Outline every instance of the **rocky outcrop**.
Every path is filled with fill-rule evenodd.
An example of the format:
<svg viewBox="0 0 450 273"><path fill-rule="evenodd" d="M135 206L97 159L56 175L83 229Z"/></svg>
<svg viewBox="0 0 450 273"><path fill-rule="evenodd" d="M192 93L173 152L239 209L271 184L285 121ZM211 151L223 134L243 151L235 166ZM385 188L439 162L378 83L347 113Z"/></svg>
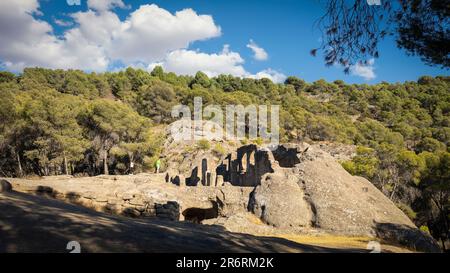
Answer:
<svg viewBox="0 0 450 273"><path fill-rule="evenodd" d="M0 182L0 192L8 192L12 191L12 186L7 180L1 179Z"/></svg>
<svg viewBox="0 0 450 273"><path fill-rule="evenodd" d="M227 154L219 156L212 150L199 150L189 153L186 146L167 146L166 157L171 157L172 162L166 172L161 174L144 174L124 176L106 176L75 178L69 176L44 178L40 180L9 179L15 190L49 196L85 206L101 211L133 217L157 217L161 219L188 221L199 223L208 223L229 226L236 230L252 231L254 226L248 215L250 210L266 227L274 228L286 233L299 233L312 230L342 235L375 237L403 244L415 249L425 251L439 251L437 244L430 236L421 232L403 212L366 179L350 175L332 156L316 145L298 144L281 145L270 149L264 149L252 144L233 149ZM259 230L266 229L257 224Z"/></svg>
<svg viewBox="0 0 450 273"><path fill-rule="evenodd" d="M203 253L207 251L211 253L267 253L280 252L285 253L316 252L354 252L367 253L366 241L358 242L358 244L341 242L341 244L316 242L297 242L281 236L258 236L250 235L251 232L231 232L219 226L204 226L183 222L152 220L145 221L101 213L48 198L15 192L9 193L0 193L0 252L14 253L18 252L35 253L67 253L72 250L65 249L69 241L76 240L81 246L81 253L184 253ZM390 246L383 244L381 250L385 252L405 252L405 249ZM236 229L247 224L244 216L238 218L231 215L230 220L235 220Z"/></svg>
<svg viewBox="0 0 450 273"><path fill-rule="evenodd" d="M186 220L199 223L206 219L218 217L227 217L238 211L245 211L248 203L248 198L252 189L248 188L233 187L228 185L220 187L181 187L165 181L166 174L142 174L130 176L103 176L78 178L68 177L64 178L52 177L45 177L39 180L9 179L17 191L55 198L91 208L97 211L105 212L132 217L155 217L168 220ZM204 213L211 210L211 213Z"/></svg>
<svg viewBox="0 0 450 273"><path fill-rule="evenodd" d="M404 213L372 184L367 179L350 175L346 170L327 153L314 146L299 146L296 153L292 152L295 147L290 146L281 148L283 155L295 154L296 160L290 159L278 165L287 166L274 168L274 172L266 175L261 184L257 186L250 201L250 209L265 222L275 226L292 227L310 224L314 227L331 233L355 236L371 236L399 243L421 251L439 251L439 247L431 236L420 231ZM280 149L276 149L274 153L275 158L281 156L276 154ZM297 162L292 165L288 162Z"/></svg>
<svg viewBox="0 0 450 273"><path fill-rule="evenodd" d="M284 175L267 174L263 178L260 185L256 187L250 198L249 209L264 222L270 225L277 227L287 228L294 227L310 227L314 222L314 214L309 204L304 197L304 193L300 187L292 177L288 177Z"/></svg>

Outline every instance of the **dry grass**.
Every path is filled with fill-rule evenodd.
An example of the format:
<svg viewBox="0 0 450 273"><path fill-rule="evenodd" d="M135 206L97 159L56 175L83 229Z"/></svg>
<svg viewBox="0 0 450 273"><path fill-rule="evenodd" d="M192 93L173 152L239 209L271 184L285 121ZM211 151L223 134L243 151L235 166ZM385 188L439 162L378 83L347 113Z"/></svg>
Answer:
<svg viewBox="0 0 450 273"><path fill-rule="evenodd" d="M271 237L276 237L286 239L301 244L343 249L357 249L366 250L370 241L377 241L381 243L381 252L414 252L403 247L394 245L388 242L380 241L380 239L370 237L358 236L352 236L336 235L324 233L311 233L305 230L305 234L290 234L280 233L267 230L252 235ZM260 218L252 214L247 214L246 217L249 222L258 226L265 226L265 225Z"/></svg>
<svg viewBox="0 0 450 273"><path fill-rule="evenodd" d="M300 243L305 244L334 247L355 248L366 248L368 242L374 240L373 238L365 237L353 237L333 235L307 235L285 234L281 234L276 236Z"/></svg>
<svg viewBox="0 0 450 273"><path fill-rule="evenodd" d="M344 249L367 249L368 243L371 241L379 241L378 239L367 237L361 237L343 236L326 234L314 235L283 234L274 234L270 235L263 235L266 236L270 236L282 238L299 243L304 244L311 245ZM411 253L412 251L405 248L393 245L386 243L381 242L381 252L407 253Z"/></svg>
<svg viewBox="0 0 450 273"><path fill-rule="evenodd" d="M247 214L246 217L250 223L257 225L265 225L260 218L255 215L251 214Z"/></svg>

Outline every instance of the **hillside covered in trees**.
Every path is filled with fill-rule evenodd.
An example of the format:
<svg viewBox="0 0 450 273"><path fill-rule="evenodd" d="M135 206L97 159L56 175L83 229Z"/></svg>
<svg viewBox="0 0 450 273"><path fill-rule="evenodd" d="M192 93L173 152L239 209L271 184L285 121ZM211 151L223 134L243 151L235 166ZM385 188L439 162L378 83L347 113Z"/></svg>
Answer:
<svg viewBox="0 0 450 273"><path fill-rule="evenodd" d="M284 84L275 84L267 79L256 80L223 75L211 79L199 71L195 77L166 73L157 66L151 73L130 68L125 71L99 74L72 70L51 70L39 68L26 68L20 76L0 71L0 176L13 176L69 174L77 175L128 174L132 168L134 172L151 171L163 147L164 137L161 127L173 121L170 114L173 106L180 103L192 106L194 97L202 96L204 105L213 104L224 106L230 104L280 104L280 137L282 142L308 141L326 141L357 145L357 155L350 161L341 162L344 168L352 174L366 177L405 212L422 229L431 233L435 238L444 242L449 237L450 133L450 77L421 77L418 81L392 84L384 83L373 85L349 85L340 80L330 83L320 80L309 84L295 77L288 77Z"/></svg>

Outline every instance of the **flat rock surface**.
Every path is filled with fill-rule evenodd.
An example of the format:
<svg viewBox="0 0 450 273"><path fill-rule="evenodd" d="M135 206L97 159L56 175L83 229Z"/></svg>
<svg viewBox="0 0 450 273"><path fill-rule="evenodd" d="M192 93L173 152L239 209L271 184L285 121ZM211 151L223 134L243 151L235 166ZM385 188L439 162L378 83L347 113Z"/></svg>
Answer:
<svg viewBox="0 0 450 273"><path fill-rule="evenodd" d="M166 174L161 174L146 174L115 176L111 175L108 176L104 175L93 177L51 176L33 180L29 179L8 178L8 181L12 184L15 191L27 193L43 192L51 197L55 197L60 200L57 195L60 194L67 196L74 195L74 199L81 197L94 200L100 202L104 201L113 204L122 204L124 200L136 205L143 201L133 196L138 195L142 198L151 200L156 203L165 204L166 202L175 201L179 203L181 211L187 208L193 207L200 208L211 208L211 200L216 200L218 195L224 203L228 203L226 210L241 209L245 209L248 201L248 197L252 189L228 186L220 187L206 187L202 186L192 187L181 187L165 181ZM76 199L74 203L78 203Z"/></svg>
<svg viewBox="0 0 450 273"><path fill-rule="evenodd" d="M70 252L66 248L69 241L78 241L81 246L81 252L368 252L362 248L338 248L297 243L286 239L271 237L261 237L229 232L218 226L205 226L188 223L158 220L139 220L110 215L93 211L89 209L52 199L15 192L0 193L0 252Z"/></svg>

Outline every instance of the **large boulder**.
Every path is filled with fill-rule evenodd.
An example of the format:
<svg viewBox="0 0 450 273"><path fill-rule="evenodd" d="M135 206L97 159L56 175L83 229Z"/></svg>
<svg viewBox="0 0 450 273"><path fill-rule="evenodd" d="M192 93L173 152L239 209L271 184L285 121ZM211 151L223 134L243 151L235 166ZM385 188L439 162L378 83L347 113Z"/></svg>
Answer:
<svg viewBox="0 0 450 273"><path fill-rule="evenodd" d="M315 212L315 227L331 232L357 236L362 235L380 238L399 243L420 251L439 252L439 247L432 237L420 231L414 224L393 202L380 191L367 179L349 174L330 154L316 147L310 147L308 151L299 155L300 162L291 170L294 176L298 176L298 181Z"/></svg>
<svg viewBox="0 0 450 273"><path fill-rule="evenodd" d="M311 226L314 217L310 206L304 197L304 193L298 184L293 180L286 176L273 174L268 174L263 177L260 185L256 187L250 198L249 205L249 209L264 222L273 226L282 228L297 227L306 227Z"/></svg>
<svg viewBox="0 0 450 273"><path fill-rule="evenodd" d="M7 181L3 179L1 179L0 182L0 192L8 192L12 191L12 185Z"/></svg>
<svg viewBox="0 0 450 273"><path fill-rule="evenodd" d="M382 223L389 223L404 226L410 228L416 228L412 221L383 194L371 183L366 179L349 174L345 169L328 154L318 149L311 147L306 154L302 155L301 162L292 170L294 174L299 177L299 181L314 207L316 212L316 226L330 231L352 235L376 235L377 224Z"/></svg>
<svg viewBox="0 0 450 273"><path fill-rule="evenodd" d="M317 147L312 146L307 149L291 147L277 148L277 154L274 153L275 160L286 163L274 168L274 172L263 176L260 184L255 189L250 198L249 209L264 222L277 227L286 228L305 227L312 226L326 232L343 235L376 237L399 243L420 251L438 252L439 248L435 240L430 236L421 232L407 216L388 198L375 187L371 182L364 178L351 175L328 153ZM283 157L290 157L288 161ZM290 154L289 151L297 151Z"/></svg>

